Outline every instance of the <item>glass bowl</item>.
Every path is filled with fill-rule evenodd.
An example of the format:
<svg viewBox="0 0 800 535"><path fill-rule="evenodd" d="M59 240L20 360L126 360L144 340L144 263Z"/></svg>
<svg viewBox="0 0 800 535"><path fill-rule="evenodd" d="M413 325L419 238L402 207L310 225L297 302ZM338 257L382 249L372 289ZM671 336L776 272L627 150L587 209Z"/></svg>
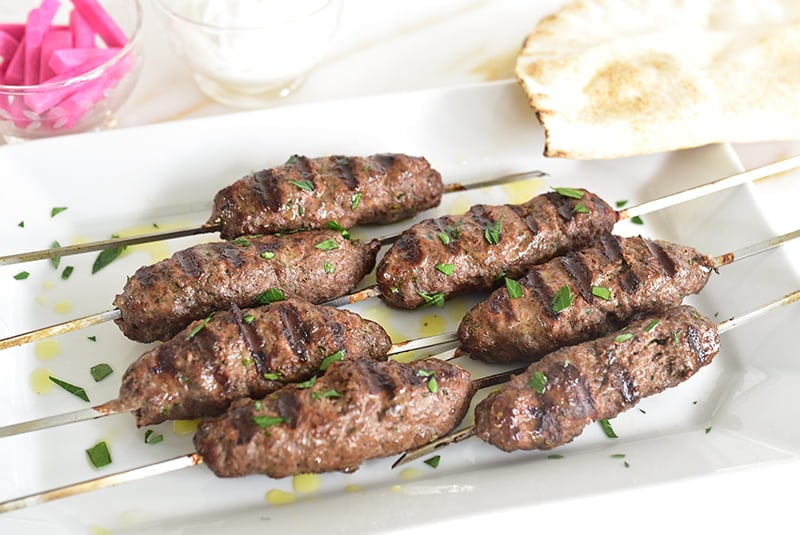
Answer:
<svg viewBox="0 0 800 535"><path fill-rule="evenodd" d="M113 47L98 44L104 41L97 37L93 46L85 48L92 57L80 63L63 62L61 74L50 71L45 74L45 67L40 65L43 82L29 85L8 83L6 70L10 68L11 60L4 60L0 66L0 134L6 143L111 128L116 124L116 112L130 95L140 75L142 63L141 29L143 13L140 0L98 0L100 4L123 33L127 41ZM6 29L8 35L21 28L32 10L42 6L42 0L16 0L0 4L0 30ZM86 21L72 22L70 14L73 10L73 3L61 0L61 4L47 32L69 32L73 40L90 39L93 32ZM75 30L75 24L83 24L82 30ZM81 38L75 37L76 32L82 32ZM46 0L52 5L58 3L53 0ZM47 47L42 40L41 51ZM81 47L72 44L76 50Z"/></svg>
<svg viewBox="0 0 800 535"><path fill-rule="evenodd" d="M231 106L248 108L265 106L278 98L287 96L301 85L307 73L322 57L339 23L340 0L177 0L154 0L159 12L172 48L188 65L199 88L207 95L218 102Z"/></svg>

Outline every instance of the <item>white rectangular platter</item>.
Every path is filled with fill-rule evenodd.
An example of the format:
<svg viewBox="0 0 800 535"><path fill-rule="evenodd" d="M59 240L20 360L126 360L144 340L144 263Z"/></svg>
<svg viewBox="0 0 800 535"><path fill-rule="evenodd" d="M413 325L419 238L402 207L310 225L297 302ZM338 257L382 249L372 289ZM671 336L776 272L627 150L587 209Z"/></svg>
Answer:
<svg viewBox="0 0 800 535"><path fill-rule="evenodd" d="M658 513L658 505L636 497L659 488L680 489L750 467L784 466L796 470L800 439L793 398L800 387L800 352L794 339L800 309L795 304L724 335L722 351L711 365L680 387L646 400L611 422L619 438L611 440L594 424L573 443L558 449L558 460L543 452L504 454L474 438L440 451L441 463L436 470L420 461L392 470L393 459L369 461L353 474L323 474L318 488L305 493L292 478L274 480L261 476L221 481L202 465L0 516L0 534L219 533L292 532L337 534L421 532L480 526L486 520L511 526L529 518L531 530L551 526L548 511L563 511L571 504L590 512L593 501L606 505L617 494L625 500L626 523ZM552 186L586 187L612 202L626 200L630 205L737 172L741 167L728 146L715 146L621 160L584 162L542 158L543 133L515 83L498 83L265 110L0 147L0 255L45 248L57 239L62 245L130 233L182 227L205 222L215 191L253 170L283 163L290 155L361 155L397 151L426 156L448 182L467 182L536 168L550 173L549 179L446 196L440 207L416 218L463 212L474 203L520 202ZM0 501L152 463L192 451L191 436L167 423L152 428L166 437L160 444L148 445L127 414L0 440ZM86 407L86 403L57 388L43 393L42 375L51 374L85 388L93 404L115 398L123 370L148 347L126 340L113 324L108 324L0 352L0 426ZM204 236L129 248L118 260L92 276L93 254L62 258L58 270L48 261L0 268L0 338L107 309L131 272L190 244L217 238ZM621 221L616 231L678 241L715 256L774 235L748 185L644 217L644 226ZM777 250L719 269L701 295L688 299L706 315L721 319L750 310L800 287L800 277L784 252ZM396 341L453 330L476 297L449 300L445 307L406 312L391 310L376 299L350 307L383 324ZM100 440L108 442L114 463L99 471L90 466L83 451ZM410 221L388 227L359 229L357 236L382 236L411 225ZM104 361L116 372L95 384L87 370ZM275 488L290 495L294 502L278 506L266 497ZM495 368L466 362L478 374L490 373ZM569 521L601 524L607 520L583 516ZM60 276L67 264L75 268L67 281ZM13 277L23 269L31 274L25 281ZM52 207L68 209L51 218Z"/></svg>

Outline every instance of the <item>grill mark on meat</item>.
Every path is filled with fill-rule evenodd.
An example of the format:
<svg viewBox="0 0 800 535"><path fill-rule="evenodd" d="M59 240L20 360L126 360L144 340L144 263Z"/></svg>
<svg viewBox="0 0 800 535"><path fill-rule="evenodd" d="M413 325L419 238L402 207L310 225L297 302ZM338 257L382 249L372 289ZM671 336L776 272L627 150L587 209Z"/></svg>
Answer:
<svg viewBox="0 0 800 535"><path fill-rule="evenodd" d="M600 249L604 257L611 263L615 262L622 258L621 247L617 236L610 234L603 234L599 239L601 247Z"/></svg>
<svg viewBox="0 0 800 535"><path fill-rule="evenodd" d="M313 170L309 158L305 156L299 156L295 155L295 167L300 174L303 180L309 180L313 179Z"/></svg>
<svg viewBox="0 0 800 535"><path fill-rule="evenodd" d="M542 309L546 311L550 317L554 318L557 317L557 313L553 309L552 303L554 296L549 293L545 285L544 281L538 269L533 268L520 282L521 286L531 290L540 303Z"/></svg>
<svg viewBox="0 0 800 535"><path fill-rule="evenodd" d="M258 171L254 175L254 179L255 185L254 190L261 204L271 211L276 211L282 206L282 200L280 197L280 189L278 185L278 177L272 169Z"/></svg>
<svg viewBox="0 0 800 535"><path fill-rule="evenodd" d="M240 333L256 366L257 371L261 377L268 373L272 372L272 365L271 360L263 349L265 342L257 330L244 321L241 309L234 303L232 303L231 310L232 315Z"/></svg>
<svg viewBox="0 0 800 535"><path fill-rule="evenodd" d="M238 269L242 267L245 262L240 253L237 246L230 244L225 243L219 249L220 255L227 263L231 264L234 268Z"/></svg>
<svg viewBox="0 0 800 535"><path fill-rule="evenodd" d="M507 294L498 294L495 298L491 299L489 303L490 310L493 314L498 315L502 314L504 320L508 322L514 321L516 318L514 311Z"/></svg>
<svg viewBox="0 0 800 535"><path fill-rule="evenodd" d="M383 391L387 393L390 398L394 398L396 391L396 385L391 375L385 372L372 361L363 361L362 372L363 370L363 383L370 393L377 393Z"/></svg>
<svg viewBox="0 0 800 535"><path fill-rule="evenodd" d="M627 405L635 404L639 400L641 396L632 375L628 369L618 363L614 362L608 367L608 374L610 378L611 385L615 390L619 392L622 398Z"/></svg>
<svg viewBox="0 0 800 535"><path fill-rule="evenodd" d="M415 236L408 234L403 234L397 240L394 245L400 253L403 259L413 264L417 264L420 263L424 255L419 243Z"/></svg>
<svg viewBox="0 0 800 535"><path fill-rule="evenodd" d="M343 180L348 189L352 191L357 189L359 183L354 170L354 166L355 162L350 158L342 157L337 157L336 160L339 173L339 178Z"/></svg>
<svg viewBox="0 0 800 535"><path fill-rule="evenodd" d="M202 263L198 259L195 250L190 249L180 251L175 254L175 257L182 271L186 274L194 278L199 278L203 273Z"/></svg>
<svg viewBox="0 0 800 535"><path fill-rule="evenodd" d="M155 361L156 365L153 371L154 373L174 376L177 372L175 364L175 353L176 347L171 345L161 348L157 353Z"/></svg>
<svg viewBox="0 0 800 535"><path fill-rule="evenodd" d="M284 389L279 392L277 402L277 411L279 416L284 420L285 424L292 428L296 428L299 423L299 416L302 409L302 403L298 390Z"/></svg>
<svg viewBox="0 0 800 535"><path fill-rule="evenodd" d="M378 154L374 156L374 161L381 170L381 172L385 172L394 166L396 160L396 156L392 154L382 153L384 154Z"/></svg>
<svg viewBox="0 0 800 535"><path fill-rule="evenodd" d="M307 342L311 334L308 329L308 325L303 320L301 315L295 306L285 306L280 309L279 315L282 328L282 333L294 353L300 361L305 362L309 360Z"/></svg>
<svg viewBox="0 0 800 535"><path fill-rule="evenodd" d="M573 203L570 199L555 192L551 192L544 195L554 207L561 218L566 221L570 221L574 218L576 213L574 209Z"/></svg>
<svg viewBox="0 0 800 535"><path fill-rule="evenodd" d="M485 205L478 204L470 208L469 212L472 217L478 224L481 228L486 229L490 225L494 225L495 221L488 215ZM502 233L499 238L502 239Z"/></svg>
<svg viewBox="0 0 800 535"><path fill-rule="evenodd" d="M620 285L624 292L631 294L636 293L641 281L626 260L623 260L623 271L619 277Z"/></svg>
<svg viewBox="0 0 800 535"><path fill-rule="evenodd" d="M505 205L512 211L523 221L534 236L539 233L540 228L538 223L532 214L520 205L510 204Z"/></svg>
<svg viewBox="0 0 800 535"><path fill-rule="evenodd" d="M561 258L562 266L574 281L578 291L583 299L588 303L594 303L594 297L591 291L591 274L589 269L582 257L573 251L571 251Z"/></svg>
<svg viewBox="0 0 800 535"><path fill-rule="evenodd" d="M644 240L647 247L653 256L657 259L659 264L668 276L673 277L677 272L677 267L675 261L669 256L661 245L650 240Z"/></svg>

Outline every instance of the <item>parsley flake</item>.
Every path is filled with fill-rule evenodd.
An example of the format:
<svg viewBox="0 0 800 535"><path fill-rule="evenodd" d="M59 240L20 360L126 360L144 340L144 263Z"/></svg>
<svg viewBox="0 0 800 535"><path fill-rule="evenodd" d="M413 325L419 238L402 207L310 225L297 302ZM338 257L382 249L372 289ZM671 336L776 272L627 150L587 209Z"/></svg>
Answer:
<svg viewBox="0 0 800 535"><path fill-rule="evenodd" d="M614 339L615 342L620 343L628 341L634 338L634 334L630 333L624 333L616 336Z"/></svg>
<svg viewBox="0 0 800 535"><path fill-rule="evenodd" d="M645 332L649 332L655 329L656 326L660 323L660 319L655 319L649 323L645 328L644 330Z"/></svg>
<svg viewBox="0 0 800 535"><path fill-rule="evenodd" d="M302 190L308 192L314 191L315 187L313 182L310 180L304 180L300 181L296 180L289 180L289 183L293 184Z"/></svg>
<svg viewBox="0 0 800 535"><path fill-rule="evenodd" d="M520 283L516 280L506 277L505 278L505 285L509 295L509 299L515 299L519 298L523 296L523 291Z"/></svg>
<svg viewBox="0 0 800 535"><path fill-rule="evenodd" d="M356 210L360 204L361 199L363 194L359 192L354 194L353 194L351 198L351 203L350 207L352 210Z"/></svg>
<svg viewBox="0 0 800 535"><path fill-rule="evenodd" d="M153 430L149 429L145 431L144 442L149 445L153 445L162 442L164 438L163 434L156 434Z"/></svg>
<svg viewBox="0 0 800 535"><path fill-rule="evenodd" d="M196 335L204 328L205 328L208 323L214 314L213 311L211 314L202 320L201 320L194 326L186 337L186 340L190 340Z"/></svg>
<svg viewBox="0 0 800 535"><path fill-rule="evenodd" d="M94 468L101 468L112 463L112 461L108 447L105 441L100 441L92 447L86 450L89 460Z"/></svg>
<svg viewBox="0 0 800 535"><path fill-rule="evenodd" d="M571 306L573 303L576 296L572 292L568 285L563 285L556 293L552 301L552 310L557 313Z"/></svg>
<svg viewBox="0 0 800 535"><path fill-rule="evenodd" d="M313 400L328 398L340 398L341 394L333 388L324 392L316 392L318 391L312 392L311 396Z"/></svg>
<svg viewBox="0 0 800 535"><path fill-rule="evenodd" d="M334 250L339 248L339 244L334 240L329 238L315 245L315 248L321 250Z"/></svg>
<svg viewBox="0 0 800 535"><path fill-rule="evenodd" d="M281 372L268 372L263 374L263 376L266 380L275 381L281 380L283 376Z"/></svg>
<svg viewBox="0 0 800 535"><path fill-rule="evenodd" d="M602 419L597 421L602 428L608 438L612 438L616 439L618 437L614 431L612 425L608 419Z"/></svg>
<svg viewBox="0 0 800 535"><path fill-rule="evenodd" d="M51 218L52 218L64 211L68 209L67 207L53 207L51 210Z"/></svg>
<svg viewBox="0 0 800 535"><path fill-rule="evenodd" d="M553 187L552 189L561 196L569 198L578 199L582 199L584 196L584 192L580 190L571 188L563 187Z"/></svg>
<svg viewBox="0 0 800 535"><path fill-rule="evenodd" d="M438 232L437 235L444 245L448 245L451 241L450 237L447 233L443 232Z"/></svg>
<svg viewBox="0 0 800 535"><path fill-rule="evenodd" d="M262 429L265 429L272 426L277 425L284 422L284 418L277 416L254 416L253 421L256 425Z"/></svg>
<svg viewBox="0 0 800 535"><path fill-rule="evenodd" d="M74 266L69 265L65 267L61 274L61 278L64 280L68 280L72 274L74 270Z"/></svg>
<svg viewBox="0 0 800 535"><path fill-rule="evenodd" d="M68 392L85 401L88 402L90 401L86 392L84 388L76 386L56 378L52 376L49 376L49 380L62 388Z"/></svg>
<svg viewBox="0 0 800 535"><path fill-rule="evenodd" d="M123 251L125 247L118 247L101 251L93 263L91 273L94 274L109 265L113 261L119 257Z"/></svg>
<svg viewBox="0 0 800 535"><path fill-rule="evenodd" d="M449 263L438 263L435 267L435 269L444 274L448 276L453 274L455 268L455 264Z"/></svg>
<svg viewBox="0 0 800 535"><path fill-rule="evenodd" d="M443 292L429 293L417 292L420 297L422 297L425 302L425 306L434 305L443 309L445 301Z"/></svg>
<svg viewBox="0 0 800 535"><path fill-rule="evenodd" d="M336 221L328 221L327 226L329 229L339 231L345 239L350 239L350 232L344 227Z"/></svg>
<svg viewBox="0 0 800 535"><path fill-rule="evenodd" d="M21 271L12 277L16 280L24 280L28 278L30 274L29 272L25 271Z"/></svg>
<svg viewBox="0 0 800 535"><path fill-rule="evenodd" d="M55 270L58 268L61 260L61 256L54 256L50 258L51 265L52 264ZM60 243L57 241L55 241L51 244L50 248L52 249L56 249L61 247Z"/></svg>
<svg viewBox="0 0 800 535"><path fill-rule="evenodd" d="M105 363L100 363L90 368L90 372L95 381L98 382L102 380L112 373L113 373L113 369L109 364Z"/></svg>
<svg viewBox="0 0 800 535"><path fill-rule="evenodd" d="M315 384L317 380L317 375L313 376L308 380L303 382L296 383L295 387L298 389L306 389L310 388Z"/></svg>
<svg viewBox="0 0 800 535"><path fill-rule="evenodd" d="M323 265L323 269L326 274L331 274L335 272L335 267L329 262L325 262Z"/></svg>
<svg viewBox="0 0 800 535"><path fill-rule="evenodd" d="M615 204L616 208L621 208L625 206L630 201L626 200L618 200L620 201L616 201Z"/></svg>
<svg viewBox="0 0 800 535"><path fill-rule="evenodd" d="M644 223L641 217L639 216L635 216L630 219L631 223L639 225L643 225Z"/></svg>
<svg viewBox="0 0 800 535"><path fill-rule="evenodd" d="M287 299L283 291L277 288L270 288L256 297L256 302L261 305L264 305L276 302L283 301Z"/></svg>
<svg viewBox="0 0 800 535"><path fill-rule="evenodd" d="M611 293L609 288L598 286L592 286L591 291L592 295L604 300L608 301L611 297Z"/></svg>
<svg viewBox="0 0 800 535"><path fill-rule="evenodd" d="M589 213L590 211L586 205L584 203L580 202L581 203L577 203L573 209L574 213Z"/></svg>
<svg viewBox="0 0 800 535"><path fill-rule="evenodd" d="M434 469L438 467L440 463L441 457L440 455L436 455L432 457L423 461L426 464L430 466Z"/></svg>
<svg viewBox="0 0 800 535"><path fill-rule="evenodd" d="M534 389L537 393L541 394L545 391L546 385L548 380L546 375L540 371L535 371L531 378L528 382L528 386Z"/></svg>
<svg viewBox="0 0 800 535"><path fill-rule="evenodd" d="M341 349L327 356L322 360L319 369L324 372L333 362L341 361L345 358L346 352L344 349Z"/></svg>
<svg viewBox="0 0 800 535"><path fill-rule="evenodd" d="M501 239L502 216L497 221L492 223L488 223L485 229L484 233L484 237L489 244L494 245L498 245Z"/></svg>

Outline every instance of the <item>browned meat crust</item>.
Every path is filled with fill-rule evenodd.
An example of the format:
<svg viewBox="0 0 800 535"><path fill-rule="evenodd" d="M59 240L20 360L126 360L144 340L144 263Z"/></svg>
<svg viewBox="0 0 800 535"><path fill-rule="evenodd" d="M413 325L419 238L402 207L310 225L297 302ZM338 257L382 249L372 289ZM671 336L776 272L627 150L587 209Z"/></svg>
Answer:
<svg viewBox="0 0 800 535"><path fill-rule="evenodd" d="M338 359L349 360L361 359L385 360L391 345L391 339L380 325L347 310L315 305L301 300L291 299L259 308L216 312L209 320L196 320L171 339L145 353L130 366L123 377L118 400L121 407L137 407L134 412L139 426L156 424L169 419L190 419L220 415L234 399L243 397L260 398L288 383L304 381L321 372L321 365Z"/></svg>
<svg viewBox="0 0 800 535"><path fill-rule="evenodd" d="M568 197L555 192L539 195L520 205L476 205L462 216L448 216L422 221L404 232L382 258L377 271L377 281L384 299L389 305L410 309L423 305L437 292L445 297L469 291L490 290L502 282L504 276L519 278L531 267L572 250L590 246L601 233L610 232L617 220L615 211L597 196L584 190L574 190L584 195L579 199Z"/></svg>
<svg viewBox="0 0 800 535"><path fill-rule="evenodd" d="M193 320L204 318L214 311L227 309L232 303L243 308L265 304L257 299L267 290L278 289L287 297L298 297L314 303L320 303L348 293L373 269L380 244L376 239L365 243L345 239L338 231L321 230L295 233L283 236L253 236L230 241L201 244L176 253L171 257L155 264L140 268L127 282L122 293L116 296L114 304L121 312L121 318L115 321L127 338L142 342L167 340Z"/></svg>
<svg viewBox="0 0 800 535"><path fill-rule="evenodd" d="M713 260L691 248L657 240L653 241L639 237L623 238L604 234L598 246L570 253L533 268L519 281L521 293L519 297L512 298L507 288L499 288L486 300L473 307L463 318L458 330L461 350L478 359L494 362L509 362L523 358L533 361L562 346L575 344L607 333L623 325L636 314L661 311L680 304L684 296L697 293L704 287L714 266ZM561 303L569 303L562 309L555 305L559 296L568 298Z"/></svg>
<svg viewBox="0 0 800 535"><path fill-rule="evenodd" d="M222 417L202 422L193 440L205 463L220 477L233 477L261 473L277 478L295 474L334 471L354 471L366 459L389 456L417 447L451 431L461 420L468 409L474 389L467 370L435 359L429 359L406 364L397 362L349 361L335 363L312 385L306 388L289 384L261 401L239 400Z"/></svg>
<svg viewBox="0 0 800 535"><path fill-rule="evenodd" d="M293 155L285 165L256 172L243 178L218 192L214 199L213 210L207 224L222 224L221 236L226 239L242 235L277 232L300 229L325 229L330 221L335 221L347 229L357 224L388 223L403 219L439 204L443 189L441 177L425 158L388 153L364 157L330 156L310 159L304 156Z"/></svg>
<svg viewBox="0 0 800 535"><path fill-rule="evenodd" d="M609 419L634 406L643 398L677 385L692 376L702 367L710 363L719 350L719 340L716 325L688 306L682 306L634 322L628 329L572 347L566 347L549 354L478 404L475 410L476 434L483 440L505 451L540 449L546 450L570 442L593 420Z"/></svg>

